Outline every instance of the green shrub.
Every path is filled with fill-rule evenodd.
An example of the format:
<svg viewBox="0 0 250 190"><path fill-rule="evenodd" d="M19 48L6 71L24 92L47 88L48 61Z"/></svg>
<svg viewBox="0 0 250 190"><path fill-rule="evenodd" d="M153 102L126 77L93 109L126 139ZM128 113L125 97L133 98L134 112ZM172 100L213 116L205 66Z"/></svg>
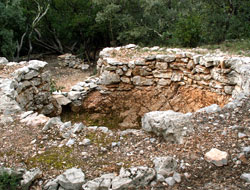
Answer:
<svg viewBox="0 0 250 190"><path fill-rule="evenodd" d="M201 38L200 35L201 32L200 19L198 16L194 15L191 15L186 17L182 16L179 18L176 24L175 29L173 33L173 40L172 42L185 47L196 47L199 43Z"/></svg>
<svg viewBox="0 0 250 190"><path fill-rule="evenodd" d="M14 175L11 175L4 171L4 173L3 171L0 175L0 190L14 190L18 189L19 184L20 180L19 178Z"/></svg>

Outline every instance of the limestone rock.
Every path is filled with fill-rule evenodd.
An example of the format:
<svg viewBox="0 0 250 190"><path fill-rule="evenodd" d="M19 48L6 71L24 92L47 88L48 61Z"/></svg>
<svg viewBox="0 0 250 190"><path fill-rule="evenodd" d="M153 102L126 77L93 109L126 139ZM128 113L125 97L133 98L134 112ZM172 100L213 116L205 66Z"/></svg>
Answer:
<svg viewBox="0 0 250 190"><path fill-rule="evenodd" d="M52 117L54 118L50 118L44 126L42 130L45 131L49 130L50 128L55 126L59 126L63 125L63 123L59 117Z"/></svg>
<svg viewBox="0 0 250 190"><path fill-rule="evenodd" d="M125 46L124 47L124 48L129 49L133 49L139 47L137 45L133 44L129 44Z"/></svg>
<svg viewBox="0 0 250 190"><path fill-rule="evenodd" d="M116 73L108 71L105 70L101 75L100 78L100 84L107 85L117 83L121 82L120 81L120 76Z"/></svg>
<svg viewBox="0 0 250 190"><path fill-rule="evenodd" d="M162 86L166 86L171 84L171 80L169 79L160 79L158 82L158 84Z"/></svg>
<svg viewBox="0 0 250 190"><path fill-rule="evenodd" d="M87 182L87 183L83 185L83 189L86 190L101 190L99 189L107 190L111 189L112 180L117 176L113 173L109 173L111 174L107 174L103 175L100 177Z"/></svg>
<svg viewBox="0 0 250 190"><path fill-rule="evenodd" d="M240 178L244 180L249 183L250 183L250 173L243 173Z"/></svg>
<svg viewBox="0 0 250 190"><path fill-rule="evenodd" d="M182 182L181 181L181 175L179 173L175 172L173 176L174 180L178 183Z"/></svg>
<svg viewBox="0 0 250 190"><path fill-rule="evenodd" d="M81 93L77 91L70 91L68 94L68 98L72 101L79 99L81 97Z"/></svg>
<svg viewBox="0 0 250 190"><path fill-rule="evenodd" d="M205 160L214 164L217 166L220 166L227 165L228 155L228 153L223 151L221 151L215 148L212 148L210 151L205 154Z"/></svg>
<svg viewBox="0 0 250 190"><path fill-rule="evenodd" d="M85 176L81 169L73 168L66 170L65 172L57 177L58 182L64 189L69 190L80 190L82 185L84 184L85 180Z"/></svg>
<svg viewBox="0 0 250 190"><path fill-rule="evenodd" d="M3 69L8 62L8 60L4 57L0 57L0 69Z"/></svg>
<svg viewBox="0 0 250 190"><path fill-rule="evenodd" d="M148 86L153 85L154 82L153 79L149 79L144 77L136 76L132 78L132 81L134 85L143 86Z"/></svg>
<svg viewBox="0 0 250 190"><path fill-rule="evenodd" d="M175 181L173 177L169 177L165 179L165 181L169 186L173 186L175 183Z"/></svg>
<svg viewBox="0 0 250 190"><path fill-rule="evenodd" d="M64 95L59 94L51 96L55 99L56 99L57 103L60 105L67 105L71 103L71 100L70 100L66 97Z"/></svg>
<svg viewBox="0 0 250 190"><path fill-rule="evenodd" d="M57 180L52 180L48 182L43 188L45 190L58 190L59 183L58 185Z"/></svg>
<svg viewBox="0 0 250 190"><path fill-rule="evenodd" d="M165 73L164 73L156 70L152 72L154 77L157 78L164 78L171 79L172 75L173 74L169 72Z"/></svg>
<svg viewBox="0 0 250 190"><path fill-rule="evenodd" d="M211 113L215 113L221 111L221 109L217 104L213 104L204 108L202 108L196 112L202 112Z"/></svg>
<svg viewBox="0 0 250 190"><path fill-rule="evenodd" d="M84 139L83 140L81 144L85 146L87 146L91 144L91 140L86 138Z"/></svg>
<svg viewBox="0 0 250 190"><path fill-rule="evenodd" d="M43 174L42 173L40 169L36 168L34 169L33 169L29 171L27 171L23 174L21 182L22 189L27 190L29 189L29 187L33 181L39 177L39 175Z"/></svg>
<svg viewBox="0 0 250 190"><path fill-rule="evenodd" d="M148 132L152 132L159 136L163 136L165 140L170 141L176 143L183 143L183 138L187 133L188 132L192 131L191 125L192 127L192 125L190 121L191 114L184 114L170 110L168 111L156 111L147 113L143 116L142 121L142 129Z"/></svg>
<svg viewBox="0 0 250 190"><path fill-rule="evenodd" d="M157 62L156 64L156 68L160 70L167 70L168 66L168 63L164 62Z"/></svg>
<svg viewBox="0 0 250 190"><path fill-rule="evenodd" d="M31 114L26 117L20 121L23 123L26 123L26 125L37 126L43 125L50 119L42 114L34 113L35 114Z"/></svg>
<svg viewBox="0 0 250 190"><path fill-rule="evenodd" d="M88 70L90 66L87 64L83 64L81 67L82 70L84 71Z"/></svg>
<svg viewBox="0 0 250 190"><path fill-rule="evenodd" d="M29 61L29 63L28 68L34 70L39 71L40 69L45 67L48 63L43 61L35 60L31 60L33 61Z"/></svg>
<svg viewBox="0 0 250 190"><path fill-rule="evenodd" d="M75 133L73 134L81 132L84 128L86 128L85 124L84 126L83 123L75 123L72 127L72 133Z"/></svg>
<svg viewBox="0 0 250 190"><path fill-rule="evenodd" d="M156 157L153 161L155 169L157 173L157 175L163 175L161 176L166 177L173 173L177 166L177 163L175 159L171 157L167 156L169 157Z"/></svg>
<svg viewBox="0 0 250 190"><path fill-rule="evenodd" d="M75 139L69 139L67 143L65 145L69 147L75 144Z"/></svg>
<svg viewBox="0 0 250 190"><path fill-rule="evenodd" d="M134 188L147 185L154 179L155 175L155 171L151 168L140 166L138 167L137 167L126 169L122 168L120 171L120 172L119 176L118 176L112 180L112 189L115 190L119 190L131 188Z"/></svg>

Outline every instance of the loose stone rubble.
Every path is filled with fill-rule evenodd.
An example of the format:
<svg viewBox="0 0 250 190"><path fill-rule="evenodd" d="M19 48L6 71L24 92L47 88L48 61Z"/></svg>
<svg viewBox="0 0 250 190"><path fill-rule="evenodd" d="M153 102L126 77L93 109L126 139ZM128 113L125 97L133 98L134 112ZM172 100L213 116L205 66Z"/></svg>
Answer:
<svg viewBox="0 0 250 190"><path fill-rule="evenodd" d="M91 181L88 181L83 187L84 190L97 190L101 188L101 189L120 190L130 189L134 189L146 186L154 179L155 175L155 171L151 168L150 168L142 166L138 167L135 167L127 169L121 168L119 175L117 176L114 174L107 174L103 175L99 178L97 178Z"/></svg>
<svg viewBox="0 0 250 190"><path fill-rule="evenodd" d="M81 59L77 58L76 57L76 56L69 53L65 54L58 56L59 64L60 66L73 68L78 69L80 69L84 71L89 69L91 67L88 64L84 63Z"/></svg>
<svg viewBox="0 0 250 190"><path fill-rule="evenodd" d="M150 51L153 55L131 58L124 60L120 57L112 57L115 51L118 55L120 51L137 50L137 45L129 45L124 47L114 48L105 48L100 54L98 65L99 77L91 77L85 81L73 86L70 92L66 93L57 92L52 95L49 91L49 74L42 71L47 63L38 61L24 62L22 67L13 72L12 78L0 78L0 98L5 101L0 101L0 120L2 125L6 126L14 121L14 115L18 116L20 121L30 126L42 126L43 140L48 140L51 132L58 135L55 146L62 147L75 147L82 144L86 150L96 145L96 141L89 139L86 134L83 139L77 138L83 133L102 133L112 138L115 134L106 127L100 126L88 127L81 123L62 122L59 117L49 118L44 115L59 115L63 106L69 105L73 111L77 112L86 107L94 110L101 104L106 106L105 99L112 93L118 94L140 92L134 97L139 98L145 92L153 90L157 91L157 99L154 103L150 96L146 101L155 107L143 107L144 110L126 110L127 114L123 122L135 119L130 116L137 112L142 117L141 124L144 131L153 133L157 136L163 137L164 142L183 147L187 150L186 145L194 133L202 129L194 125L193 119L198 117L197 123L207 123L215 128L207 127L207 131L219 129L218 123L214 118L228 118L229 110L233 114L246 104L250 94L250 58L230 58L223 55L198 55L191 52L181 52L177 49L164 49L157 47L142 50ZM163 157L151 157L154 167L139 166L126 168L121 167L119 174L115 173L104 174L97 178L85 180L85 172L75 168L69 169L55 178L46 182L44 189L51 190L66 189L127 189L150 188L163 183L164 187L177 185L183 181L187 181L191 178L196 178L196 176L191 176L188 172L178 173L180 171L190 171L191 165L183 160L179 160L175 157L169 156ZM236 168L247 163L249 156L249 148L246 143L249 138L248 120L245 126L231 125L219 133L226 138L229 132L236 131L236 138L240 139L242 149L238 152L223 152L213 148L209 152L201 147L200 142L196 141L196 147L207 153L200 155L187 155L198 162L205 160L214 164L207 163L209 167L222 166L226 167L231 162L235 163L232 167ZM186 114L178 112L183 110L173 106L184 100L179 94L185 88L191 95L194 89L200 92L209 92L217 98L222 100L224 107L219 107L220 102L211 101L205 108L196 107L194 112L191 108L196 102L192 100L189 104L192 113L187 113L190 109L184 110ZM104 156L107 152L120 150L127 135L139 136L144 134L143 130L130 130L114 133L120 137L106 146L102 144L98 149L98 153ZM42 172L34 169L24 175L22 184L27 188ZM162 93L169 88L173 88L165 94L171 94L167 101L156 106L157 101L159 102ZM0 70L17 63L8 63L4 58L0 58ZM141 155L146 154L142 148L135 152L127 152L128 157L134 154ZM153 136L144 141L153 144L161 138ZM242 173L241 179L249 184L249 173ZM84 151L80 154L86 159L92 153ZM213 187L213 183L208 182L204 187ZM44 114L39 114L32 111L37 111ZM36 139L30 143L36 144ZM208 114L210 118L203 118ZM43 155L43 151L37 153ZM113 102L114 106L120 107ZM162 53L153 52L157 50ZM161 106L168 103L166 107ZM165 107L171 109L166 111ZM118 162L117 165L123 166ZM235 156L230 158L231 154Z"/></svg>

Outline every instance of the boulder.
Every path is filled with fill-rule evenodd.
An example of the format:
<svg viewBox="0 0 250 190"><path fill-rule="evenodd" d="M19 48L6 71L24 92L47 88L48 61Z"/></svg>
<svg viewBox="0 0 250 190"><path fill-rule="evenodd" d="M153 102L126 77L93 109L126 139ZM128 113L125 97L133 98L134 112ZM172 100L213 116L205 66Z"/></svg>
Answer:
<svg viewBox="0 0 250 190"><path fill-rule="evenodd" d="M147 113L142 117L142 129L148 132L152 132L159 136L163 136L165 140L170 141L174 143L183 143L183 137L187 135L187 133L192 131L192 125L190 119L192 114L189 113L185 114L177 112L171 111L173 110L169 110L167 111L155 111Z"/></svg>
<svg viewBox="0 0 250 190"><path fill-rule="evenodd" d="M58 184L59 183L64 189L69 190L80 190L85 181L85 176L81 169L73 168L67 170L62 174L57 177Z"/></svg>

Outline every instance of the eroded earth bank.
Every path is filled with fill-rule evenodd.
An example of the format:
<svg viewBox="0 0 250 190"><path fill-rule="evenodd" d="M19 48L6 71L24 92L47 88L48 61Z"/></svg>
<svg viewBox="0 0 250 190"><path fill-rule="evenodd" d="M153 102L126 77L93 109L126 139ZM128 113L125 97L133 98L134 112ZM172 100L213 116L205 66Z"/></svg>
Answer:
<svg viewBox="0 0 250 190"><path fill-rule="evenodd" d="M12 175L20 176L20 185L25 189L47 189L51 190L76 189L96 190L105 189L248 189L250 181L249 167L250 91L250 57L229 56L220 52L213 53L200 49L169 49L157 47L149 48L142 48L132 44L116 48L106 48L101 52L97 65L97 74L86 79L81 79L78 74L72 87L59 91L51 80L50 73L46 62L36 60L17 63L9 62L4 58L0 58L0 146L1 174L5 171ZM63 69L70 67L76 69L86 70L88 66L72 55L67 54L59 57L59 62ZM68 81L63 79L60 85Z"/></svg>

